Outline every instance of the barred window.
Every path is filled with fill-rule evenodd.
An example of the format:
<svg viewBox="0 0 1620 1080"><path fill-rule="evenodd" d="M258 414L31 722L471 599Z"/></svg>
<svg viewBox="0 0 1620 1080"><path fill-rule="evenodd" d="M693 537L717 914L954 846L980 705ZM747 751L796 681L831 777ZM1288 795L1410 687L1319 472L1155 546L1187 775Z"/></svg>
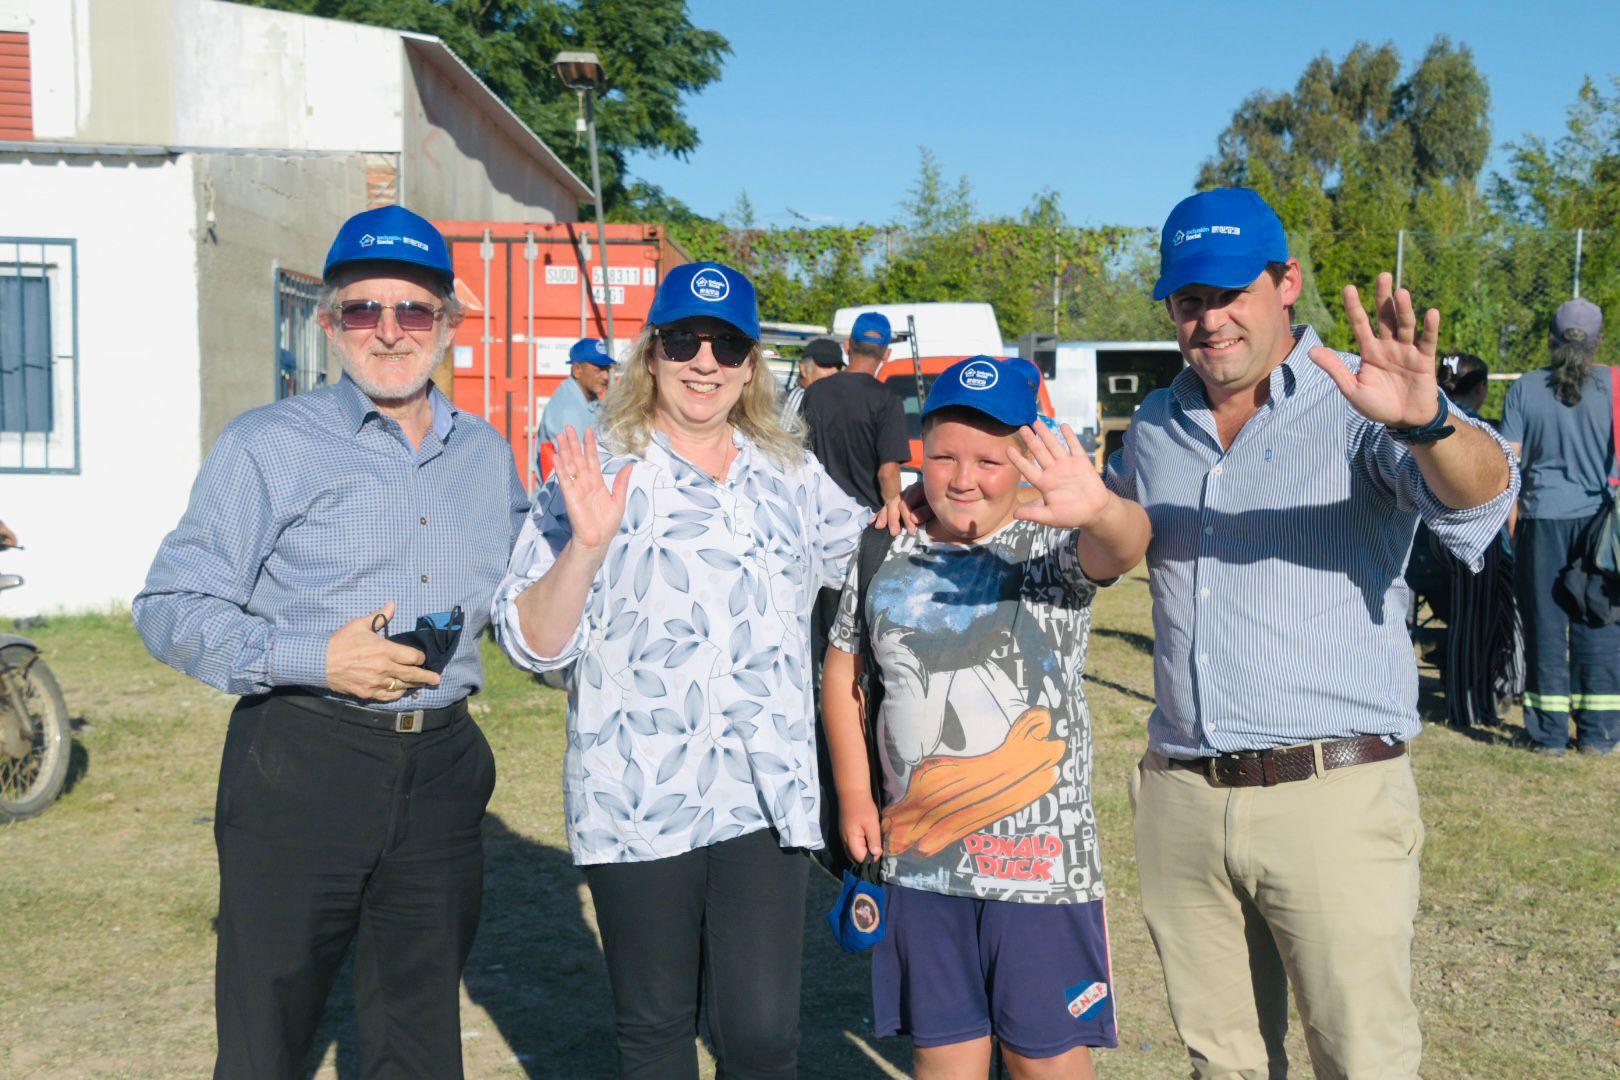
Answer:
<svg viewBox="0 0 1620 1080"><path fill-rule="evenodd" d="M0 472L77 472L79 467L77 379L77 309L76 246L74 240L0 237Z"/></svg>
<svg viewBox="0 0 1620 1080"><path fill-rule="evenodd" d="M327 381L326 338L316 318L321 280L310 275L282 269L275 267L276 399L280 400L325 385Z"/></svg>

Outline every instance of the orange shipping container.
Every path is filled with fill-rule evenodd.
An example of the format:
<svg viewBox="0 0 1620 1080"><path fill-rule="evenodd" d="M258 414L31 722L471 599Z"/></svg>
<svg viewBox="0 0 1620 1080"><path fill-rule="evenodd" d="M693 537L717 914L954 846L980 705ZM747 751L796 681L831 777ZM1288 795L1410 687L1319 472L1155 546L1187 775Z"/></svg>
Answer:
<svg viewBox="0 0 1620 1080"><path fill-rule="evenodd" d="M656 287L669 267L690 261L659 225L609 224L606 228L608 271L603 275L595 223L435 222L446 238L456 274L456 289L468 312L453 342L451 376L455 406L487 418L510 442L519 473L531 493L538 482L537 454L532 434L545 405L568 372L567 351L581 337L607 338L607 307L612 305L614 352L619 356L644 326Z"/></svg>

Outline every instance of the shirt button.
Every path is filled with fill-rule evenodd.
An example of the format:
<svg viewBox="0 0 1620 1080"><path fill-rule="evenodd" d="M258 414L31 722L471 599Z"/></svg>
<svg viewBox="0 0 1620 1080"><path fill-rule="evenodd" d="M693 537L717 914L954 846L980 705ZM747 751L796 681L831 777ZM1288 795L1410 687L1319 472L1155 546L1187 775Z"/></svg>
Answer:
<svg viewBox="0 0 1620 1080"><path fill-rule="evenodd" d="M1207 653L1200 653L1198 657L1200 663L1208 663L1209 657Z"/></svg>
<svg viewBox="0 0 1620 1080"><path fill-rule="evenodd" d="M429 582L429 575L423 573L420 580L424 584Z"/></svg>
<svg viewBox="0 0 1620 1080"><path fill-rule="evenodd" d="M1222 473L1222 465L1215 465L1211 471L1213 476L1220 476Z"/></svg>
<svg viewBox="0 0 1620 1080"><path fill-rule="evenodd" d="M424 526L428 524L428 519L424 516L419 518L419 523Z"/></svg>
<svg viewBox="0 0 1620 1080"><path fill-rule="evenodd" d="M1215 731L1217 726L1215 721L1211 720L1206 723L1207 730L1212 732Z"/></svg>
<svg viewBox="0 0 1620 1080"><path fill-rule="evenodd" d="M1213 531L1213 527L1209 525L1206 525L1203 530L1205 535L1212 535Z"/></svg>
<svg viewBox="0 0 1620 1080"><path fill-rule="evenodd" d="M1199 594L1201 598L1208 598L1211 594L1211 590L1207 587L1202 587Z"/></svg>

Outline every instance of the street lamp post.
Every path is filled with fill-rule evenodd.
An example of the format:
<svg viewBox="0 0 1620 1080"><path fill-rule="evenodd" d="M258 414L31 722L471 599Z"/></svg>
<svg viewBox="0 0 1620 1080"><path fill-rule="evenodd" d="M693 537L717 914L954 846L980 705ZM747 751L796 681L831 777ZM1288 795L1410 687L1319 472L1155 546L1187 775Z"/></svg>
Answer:
<svg viewBox="0 0 1620 1080"><path fill-rule="evenodd" d="M605 89L604 70L596 54L589 51L565 51L557 54L552 66L561 81L580 96L584 111L584 124L588 135L592 184L598 230L599 250L603 281L603 303L606 316L606 343L610 355L615 355L613 316L610 278L605 229L605 221L594 115L594 96Z"/></svg>

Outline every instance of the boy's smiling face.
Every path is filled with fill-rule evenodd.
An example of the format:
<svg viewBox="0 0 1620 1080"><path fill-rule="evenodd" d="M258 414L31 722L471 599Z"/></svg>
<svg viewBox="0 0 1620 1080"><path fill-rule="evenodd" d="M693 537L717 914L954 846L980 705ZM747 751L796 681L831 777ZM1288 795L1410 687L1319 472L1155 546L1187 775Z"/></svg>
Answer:
<svg viewBox="0 0 1620 1080"><path fill-rule="evenodd" d="M1008 458L1006 449L1017 444L1015 430L971 409L943 410L925 422L922 471L925 496L935 516L928 532L937 539L955 542L971 542L994 532L1011 520L1018 506L1021 474Z"/></svg>

